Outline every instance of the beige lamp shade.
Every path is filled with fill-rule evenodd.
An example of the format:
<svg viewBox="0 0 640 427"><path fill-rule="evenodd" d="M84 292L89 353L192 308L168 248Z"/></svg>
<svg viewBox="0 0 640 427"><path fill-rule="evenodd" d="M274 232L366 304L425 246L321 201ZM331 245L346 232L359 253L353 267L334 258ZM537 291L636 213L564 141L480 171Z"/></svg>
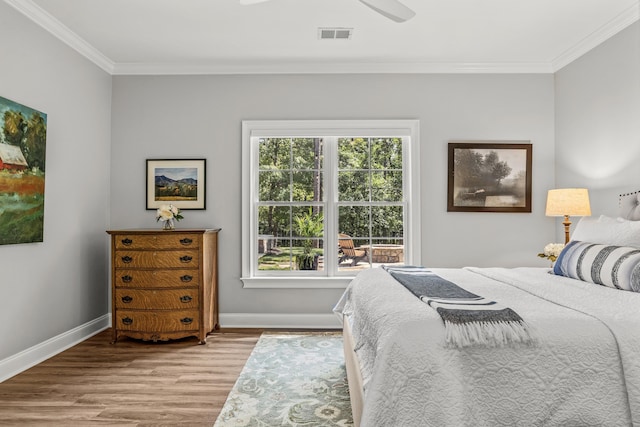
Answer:
<svg viewBox="0 0 640 427"><path fill-rule="evenodd" d="M564 216L565 245L570 241L570 228L571 222L569 216L590 216L591 212L589 199L588 190L583 188L568 188L564 189L554 189L548 191L546 210L546 216Z"/></svg>
<svg viewBox="0 0 640 427"><path fill-rule="evenodd" d="M565 189L554 189L548 191L546 210L546 216L591 216L591 211L588 190L583 188L567 188Z"/></svg>

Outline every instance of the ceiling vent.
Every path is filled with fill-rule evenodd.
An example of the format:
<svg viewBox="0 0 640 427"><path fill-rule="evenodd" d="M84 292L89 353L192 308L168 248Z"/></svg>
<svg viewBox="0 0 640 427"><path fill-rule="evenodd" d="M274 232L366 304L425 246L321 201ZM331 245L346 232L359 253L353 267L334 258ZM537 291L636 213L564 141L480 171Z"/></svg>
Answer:
<svg viewBox="0 0 640 427"><path fill-rule="evenodd" d="M323 40L327 40L331 39L336 40L347 40L351 39L353 28L318 28L318 35L319 39Z"/></svg>

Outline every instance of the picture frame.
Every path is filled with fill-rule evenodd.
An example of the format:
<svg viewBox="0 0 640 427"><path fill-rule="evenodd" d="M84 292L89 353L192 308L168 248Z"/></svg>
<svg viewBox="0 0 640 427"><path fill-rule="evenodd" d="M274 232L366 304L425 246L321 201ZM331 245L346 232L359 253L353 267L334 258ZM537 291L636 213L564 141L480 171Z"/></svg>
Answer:
<svg viewBox="0 0 640 427"><path fill-rule="evenodd" d="M34 108L0 96L0 131L2 135L0 146L0 245L24 244L44 242L45 194L47 127L47 114Z"/></svg>
<svg viewBox="0 0 640 427"><path fill-rule="evenodd" d="M532 144L528 141L449 141L448 146L448 171L447 212L488 212L531 213L532 173Z"/></svg>
<svg viewBox="0 0 640 427"><path fill-rule="evenodd" d="M146 210L156 209L165 204L171 204L182 210L206 210L206 159L146 159Z"/></svg>

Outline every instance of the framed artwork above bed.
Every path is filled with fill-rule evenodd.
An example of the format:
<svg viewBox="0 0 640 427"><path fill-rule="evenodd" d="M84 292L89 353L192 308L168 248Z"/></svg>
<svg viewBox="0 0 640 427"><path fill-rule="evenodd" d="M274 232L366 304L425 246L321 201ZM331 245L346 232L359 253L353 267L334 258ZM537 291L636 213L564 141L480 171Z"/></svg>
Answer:
<svg viewBox="0 0 640 427"><path fill-rule="evenodd" d="M531 212L532 164L532 144L527 141L451 141L448 145L448 189L447 212Z"/></svg>

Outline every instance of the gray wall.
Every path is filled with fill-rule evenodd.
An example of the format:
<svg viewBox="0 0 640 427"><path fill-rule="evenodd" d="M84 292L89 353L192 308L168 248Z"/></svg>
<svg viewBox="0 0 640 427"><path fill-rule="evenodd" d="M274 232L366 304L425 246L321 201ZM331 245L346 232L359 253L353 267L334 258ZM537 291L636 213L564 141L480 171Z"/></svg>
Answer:
<svg viewBox="0 0 640 427"><path fill-rule="evenodd" d="M562 236L558 221L543 216L546 191L557 186L586 186L591 189L594 213L611 212L619 189L639 190L637 164L640 159L640 27L637 23L560 71L554 75L326 75L111 77L0 1L0 55L5 66L0 67L0 95L48 113L48 135L44 243L0 246L1 285L0 290L0 361L108 314L108 250L106 228L157 227L153 211L145 210L144 168L146 158L201 157L208 159L208 210L187 212L181 227L221 226L220 304L223 313L328 313L341 290L243 289L239 279L241 267L241 171L240 122L244 119L327 119L416 118L421 120L422 210L422 264L433 266L547 265L535 256L542 246ZM446 143L453 139L531 140L534 145L532 214L446 213Z"/></svg>
<svg viewBox="0 0 640 427"><path fill-rule="evenodd" d="M113 227L157 227L153 211L145 211L145 158L203 157L207 159L207 211L187 211L179 227L221 227L220 282L221 313L329 313L341 293L340 289L243 289L239 279L241 272L241 125L242 119L419 119L421 123L422 260L414 261L431 266L546 266L536 255L546 243L553 241L554 223L543 215L546 192L554 184L554 108L553 75L243 75L237 76L114 76L113 91L111 202L111 223ZM447 141L460 139L479 140L530 140L533 144L533 212L524 214L468 213L446 213Z"/></svg>
<svg viewBox="0 0 640 427"><path fill-rule="evenodd" d="M558 187L584 187L589 188L593 214L617 215L617 201L619 192L640 190L640 23L637 22L556 73L555 80L556 106L556 177Z"/></svg>
<svg viewBox="0 0 640 427"><path fill-rule="evenodd" d="M0 95L48 114L45 197L44 242L38 243L0 246L0 361L104 315L108 309L106 233L109 213L109 181L111 77L4 3L0 2Z"/></svg>

